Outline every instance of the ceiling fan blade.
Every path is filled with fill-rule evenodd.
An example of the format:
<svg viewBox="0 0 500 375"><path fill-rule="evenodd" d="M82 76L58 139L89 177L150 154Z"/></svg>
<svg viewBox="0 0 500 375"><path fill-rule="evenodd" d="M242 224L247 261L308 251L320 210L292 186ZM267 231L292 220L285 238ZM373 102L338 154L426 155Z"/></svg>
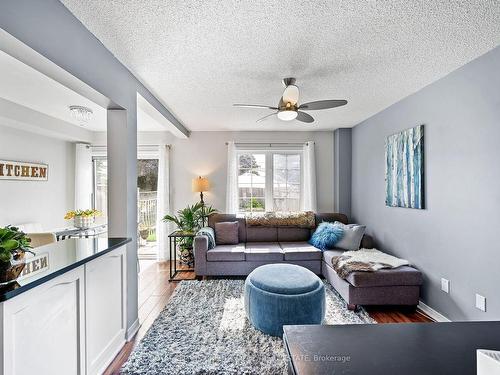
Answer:
<svg viewBox="0 0 500 375"><path fill-rule="evenodd" d="M278 112L274 112L276 113L273 113L269 115L267 115L257 120L256 119L256 123L262 122L268 119L272 116L277 115Z"/></svg>
<svg viewBox="0 0 500 375"><path fill-rule="evenodd" d="M319 110L333 108L342 106L347 104L348 102L345 100L323 100L319 101L316 101L307 103L303 103L303 104L299 106L299 109L304 110Z"/></svg>
<svg viewBox="0 0 500 375"><path fill-rule="evenodd" d="M304 112L298 111L296 112L298 113L296 119L296 120L307 123L311 123L314 122L314 118L308 114Z"/></svg>
<svg viewBox="0 0 500 375"><path fill-rule="evenodd" d="M264 108L269 109L276 110L279 108L265 105L261 105L245 104L233 104L234 107L238 107L255 108Z"/></svg>

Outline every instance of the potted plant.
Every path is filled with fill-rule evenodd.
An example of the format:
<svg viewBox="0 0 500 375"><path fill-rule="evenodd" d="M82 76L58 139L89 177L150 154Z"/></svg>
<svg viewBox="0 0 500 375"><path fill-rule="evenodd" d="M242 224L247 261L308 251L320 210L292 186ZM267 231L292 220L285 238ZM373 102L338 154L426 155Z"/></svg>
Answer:
<svg viewBox="0 0 500 375"><path fill-rule="evenodd" d="M175 224L178 230L186 234L194 234L204 225L206 218L217 211L211 206L206 206L200 202L193 205L189 205L185 208L177 212L177 215L165 215L163 219L164 222L171 222ZM180 239L179 247L180 262L187 265L192 265L194 260L193 251L193 237L185 237Z"/></svg>
<svg viewBox="0 0 500 375"><path fill-rule="evenodd" d="M5 285L15 281L22 271L25 265L25 252L34 253L30 251L31 245L30 244L31 240L27 235L16 227L8 226L0 229L0 285Z"/></svg>
<svg viewBox="0 0 500 375"><path fill-rule="evenodd" d="M75 228L84 229L91 227L95 220L95 217L101 215L101 212L95 209L79 210L70 211L65 214L65 220L69 220L73 219Z"/></svg>
<svg viewBox="0 0 500 375"><path fill-rule="evenodd" d="M149 231L150 231L148 226L147 225L143 223L139 223L138 227L139 231L140 238L145 241L148 237L149 235Z"/></svg>

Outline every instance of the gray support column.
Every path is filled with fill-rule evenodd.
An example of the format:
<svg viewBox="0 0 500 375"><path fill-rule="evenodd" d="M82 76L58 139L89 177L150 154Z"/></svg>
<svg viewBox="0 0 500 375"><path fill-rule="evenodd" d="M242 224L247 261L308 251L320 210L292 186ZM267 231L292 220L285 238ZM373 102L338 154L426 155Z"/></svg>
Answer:
<svg viewBox="0 0 500 375"><path fill-rule="evenodd" d="M127 245L127 317L128 339L138 327L138 289L137 266L137 127L135 111L129 111L117 109L107 109L107 148L108 170L108 221L110 237L132 237L132 242Z"/></svg>
<svg viewBox="0 0 500 375"><path fill-rule="evenodd" d="M334 206L336 211L347 215L350 220L351 210L351 183L352 161L351 128L339 128L334 131L334 167L335 171L334 176Z"/></svg>

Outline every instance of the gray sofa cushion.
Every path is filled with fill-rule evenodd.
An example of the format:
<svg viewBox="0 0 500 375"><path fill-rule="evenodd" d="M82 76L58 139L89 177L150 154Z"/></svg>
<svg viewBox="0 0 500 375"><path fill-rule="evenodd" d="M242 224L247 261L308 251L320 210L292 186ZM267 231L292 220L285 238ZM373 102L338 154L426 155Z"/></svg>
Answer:
<svg viewBox="0 0 500 375"><path fill-rule="evenodd" d="M375 247L373 237L369 236L371 235L364 234L364 235L361 241L360 248L370 249Z"/></svg>
<svg viewBox="0 0 500 375"><path fill-rule="evenodd" d="M305 228L291 228L277 227L277 236L278 236L277 240L280 242L306 241L310 240L311 234L311 229Z"/></svg>
<svg viewBox="0 0 500 375"><path fill-rule="evenodd" d="M215 223L215 239L217 245L222 245L226 244L233 245L240 243L239 238L238 230L239 224L236 220L232 222L221 222Z"/></svg>
<svg viewBox="0 0 500 375"><path fill-rule="evenodd" d="M278 242L278 232L276 227L249 227L247 226L246 230L247 238L247 242Z"/></svg>
<svg viewBox="0 0 500 375"><path fill-rule="evenodd" d="M327 222L332 222L338 221L342 223L347 224L348 223L348 219L346 215L338 213L319 213L315 215L316 219L316 226L317 226L322 222L326 221Z"/></svg>
<svg viewBox="0 0 500 375"><path fill-rule="evenodd" d="M339 256L343 254L344 252L344 250L337 249L333 249L331 250L323 251L323 258L324 262L328 264L331 268L332 266L332 257L335 256Z"/></svg>
<svg viewBox="0 0 500 375"><path fill-rule="evenodd" d="M224 222L239 221L239 226L238 230L239 232L239 242L247 242L246 229L246 223L245 218L240 218L233 214L223 214L217 213L209 216L208 222L208 226L212 227L215 231L215 223L220 222Z"/></svg>
<svg viewBox="0 0 500 375"><path fill-rule="evenodd" d="M402 286L421 285L423 281L421 272L410 266L403 266L393 269L384 269L373 272L354 272L349 275L346 280L352 285L356 287L368 287L391 286Z"/></svg>
<svg viewBox="0 0 500 375"><path fill-rule="evenodd" d="M284 255L283 251L280 246L277 242L247 242L245 250L245 257L247 261L280 261L284 260Z"/></svg>
<svg viewBox="0 0 500 375"><path fill-rule="evenodd" d="M245 243L241 243L236 245L219 245L212 249L207 252L207 261L245 261Z"/></svg>
<svg viewBox="0 0 500 375"><path fill-rule="evenodd" d="M318 249L307 242L303 241L301 242L280 242L280 246L284 252L284 259L292 261L295 260L322 260L322 252Z"/></svg>

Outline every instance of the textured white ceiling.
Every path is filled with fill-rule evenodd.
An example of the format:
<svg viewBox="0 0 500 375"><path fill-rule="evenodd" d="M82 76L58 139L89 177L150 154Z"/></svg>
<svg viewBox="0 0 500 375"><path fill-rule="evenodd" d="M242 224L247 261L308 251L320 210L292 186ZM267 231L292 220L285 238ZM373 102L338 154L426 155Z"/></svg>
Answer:
<svg viewBox="0 0 500 375"><path fill-rule="evenodd" d="M198 0L167 1L163 0L61 0L65 5L191 130L296 130L329 129L352 126L497 46L500 42L500 0L458 0L342 1ZM301 90L301 102L324 99L347 99L350 103L342 108L310 112L317 120L312 124L273 120L259 126L254 121L270 112L262 109L233 108L232 103L248 103L276 105L282 91L281 78L294 75Z"/></svg>

